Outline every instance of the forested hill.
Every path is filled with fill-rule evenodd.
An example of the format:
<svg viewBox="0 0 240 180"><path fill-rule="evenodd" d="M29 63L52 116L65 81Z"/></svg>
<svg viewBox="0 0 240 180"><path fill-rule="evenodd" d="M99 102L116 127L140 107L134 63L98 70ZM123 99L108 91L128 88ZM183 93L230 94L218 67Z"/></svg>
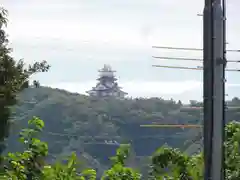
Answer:
<svg viewBox="0 0 240 180"><path fill-rule="evenodd" d="M178 128L153 128L139 127L143 124L151 124L155 123L162 124L201 124L202 114L200 109L183 110L181 102L168 101L160 98L115 100L113 99L97 100L86 96L68 92L63 90L42 87L38 88L29 88L23 91L19 97L19 105L14 108L15 113L13 115L14 122L12 128L13 135L9 137L8 146L8 150L16 151L21 147L15 142L17 131L26 126L29 119L34 116L39 117L45 121L45 126L43 136L43 140L47 141L49 145L51 157L63 155L72 151L76 151L87 163L97 168L103 167L108 165L108 157L114 154L119 143L132 143L133 153L131 162L133 166L138 160L150 155L159 147L165 144L185 150L191 141L195 137L201 133L200 129ZM228 119L235 120L240 120L240 113L237 108L228 112ZM188 152L196 152L200 146L197 146ZM234 99L231 103L240 104L238 99Z"/></svg>

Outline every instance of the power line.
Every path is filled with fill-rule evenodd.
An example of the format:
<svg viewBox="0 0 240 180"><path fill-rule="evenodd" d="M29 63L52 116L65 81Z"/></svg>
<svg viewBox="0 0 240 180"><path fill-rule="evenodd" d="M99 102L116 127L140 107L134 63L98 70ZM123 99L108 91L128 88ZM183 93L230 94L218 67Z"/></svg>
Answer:
<svg viewBox="0 0 240 180"><path fill-rule="evenodd" d="M202 110L203 108L203 106L196 107L192 106L186 106L181 108L182 109L186 109L187 110L191 109ZM228 109L240 109L240 106L225 106L226 111Z"/></svg>
<svg viewBox="0 0 240 180"><path fill-rule="evenodd" d="M152 48L161 49L169 49L176 50L191 51L203 51L203 49L199 48L194 48L180 47L166 46L152 46ZM225 50L228 52L238 52L239 54L240 50L240 49L235 49L237 50L231 49L229 50Z"/></svg>
<svg viewBox="0 0 240 180"><path fill-rule="evenodd" d="M176 69L191 70L202 70L202 68L187 67L176 66L172 66L160 65L151 65L154 67L167 68L172 69Z"/></svg>
<svg viewBox="0 0 240 180"><path fill-rule="evenodd" d="M203 70L203 67L201 66L195 67L191 67L177 66L173 66L159 65L151 65L154 67L167 68L171 69L175 69L190 70ZM236 69L226 69L226 71L236 72L240 72L240 70Z"/></svg>
<svg viewBox="0 0 240 180"><path fill-rule="evenodd" d="M172 57L158 56L152 56L153 58L160 59L176 60L193 61L198 61L203 62L203 59L197 58L192 58L178 57ZM239 63L240 61L240 60L227 60L227 62L235 63Z"/></svg>

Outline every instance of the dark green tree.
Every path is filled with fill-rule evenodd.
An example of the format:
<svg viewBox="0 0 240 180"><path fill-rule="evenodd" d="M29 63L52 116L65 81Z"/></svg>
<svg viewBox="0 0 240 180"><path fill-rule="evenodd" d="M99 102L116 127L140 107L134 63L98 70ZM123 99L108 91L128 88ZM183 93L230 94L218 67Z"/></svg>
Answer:
<svg viewBox="0 0 240 180"><path fill-rule="evenodd" d="M8 41L6 33L4 29L7 25L8 20L7 19L7 12L4 8L0 8L0 156L5 148L5 139L8 137L9 129L11 123L10 119L11 115L11 111L10 107L11 107L17 103L17 95L26 88L28 87L29 78L34 74L40 72L47 72L50 67L46 61L38 62L31 65L26 66L23 60L16 61L11 55L12 49L8 48Z"/></svg>

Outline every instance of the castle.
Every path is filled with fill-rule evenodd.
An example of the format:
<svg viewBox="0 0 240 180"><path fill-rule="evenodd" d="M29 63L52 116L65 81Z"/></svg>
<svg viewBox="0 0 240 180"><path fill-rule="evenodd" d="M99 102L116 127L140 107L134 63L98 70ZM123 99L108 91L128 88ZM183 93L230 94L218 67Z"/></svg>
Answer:
<svg viewBox="0 0 240 180"><path fill-rule="evenodd" d="M122 99L123 98L128 94L120 89L122 88L118 86L117 80L114 73L117 72L112 70L111 66L105 64L103 68L98 71L99 73L99 78L96 80L98 81L95 87L88 91L86 92L90 95L88 96L99 97L110 97L118 98Z"/></svg>

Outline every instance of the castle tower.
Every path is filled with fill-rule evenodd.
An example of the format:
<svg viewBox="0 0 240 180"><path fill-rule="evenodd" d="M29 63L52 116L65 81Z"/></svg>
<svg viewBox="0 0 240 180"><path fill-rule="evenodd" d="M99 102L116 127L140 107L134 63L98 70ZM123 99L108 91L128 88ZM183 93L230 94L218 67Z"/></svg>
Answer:
<svg viewBox="0 0 240 180"><path fill-rule="evenodd" d="M91 96L100 97L112 97L119 98L123 98L128 94L120 89L122 88L118 86L117 80L114 73L117 72L112 70L111 66L105 64L103 68L98 71L99 73L99 78L96 80L98 81L95 87L94 87L89 91L86 92Z"/></svg>

